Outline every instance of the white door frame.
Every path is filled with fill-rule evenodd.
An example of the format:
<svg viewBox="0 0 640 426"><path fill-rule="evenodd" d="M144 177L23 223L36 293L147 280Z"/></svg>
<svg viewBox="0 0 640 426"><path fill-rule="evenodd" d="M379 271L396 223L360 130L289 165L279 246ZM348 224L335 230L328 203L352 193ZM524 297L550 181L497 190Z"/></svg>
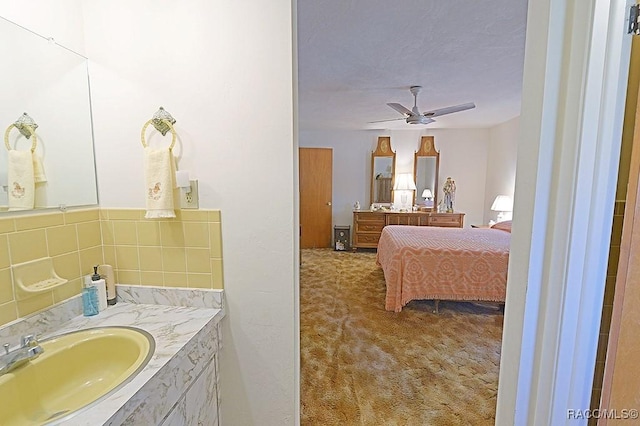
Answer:
<svg viewBox="0 0 640 426"><path fill-rule="evenodd" d="M618 167L631 38L626 32L626 21L630 0L529 0L520 138L518 152L513 228L496 418L496 425L535 425L586 424L586 419L579 422L570 418L568 410L585 410L589 408L604 289Z"/></svg>

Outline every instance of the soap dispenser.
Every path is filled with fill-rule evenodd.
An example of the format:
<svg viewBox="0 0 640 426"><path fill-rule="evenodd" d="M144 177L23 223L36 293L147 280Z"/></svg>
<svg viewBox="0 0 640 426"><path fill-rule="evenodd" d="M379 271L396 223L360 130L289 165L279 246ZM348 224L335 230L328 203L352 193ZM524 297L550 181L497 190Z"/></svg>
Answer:
<svg viewBox="0 0 640 426"><path fill-rule="evenodd" d="M101 311L107 308L107 303L106 284L105 280L101 278L101 277L98 273L98 265L94 265L94 273L91 277L91 286L96 287L98 295L99 309Z"/></svg>
<svg viewBox="0 0 640 426"><path fill-rule="evenodd" d="M83 315L87 317L97 315L99 312L99 308L97 292L97 288L89 285L83 288L82 293Z"/></svg>

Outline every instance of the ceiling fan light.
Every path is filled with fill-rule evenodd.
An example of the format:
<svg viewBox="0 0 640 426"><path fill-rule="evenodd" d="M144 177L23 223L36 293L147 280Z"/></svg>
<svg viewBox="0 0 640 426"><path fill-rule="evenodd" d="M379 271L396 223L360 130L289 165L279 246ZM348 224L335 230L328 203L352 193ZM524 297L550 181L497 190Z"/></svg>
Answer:
<svg viewBox="0 0 640 426"><path fill-rule="evenodd" d="M412 115L414 116L407 117L406 122L409 124L428 124L434 121L432 120L427 117L420 115Z"/></svg>
<svg viewBox="0 0 640 426"><path fill-rule="evenodd" d="M429 124L435 121L433 118L470 109L475 108L475 104L473 102L464 104L450 106L420 113L417 106L417 94L420 92L421 86L411 86L410 90L414 97L414 105L412 109L410 109L398 103L387 103L387 105L401 114L402 114L407 124ZM393 120L380 120L383 121L394 121Z"/></svg>

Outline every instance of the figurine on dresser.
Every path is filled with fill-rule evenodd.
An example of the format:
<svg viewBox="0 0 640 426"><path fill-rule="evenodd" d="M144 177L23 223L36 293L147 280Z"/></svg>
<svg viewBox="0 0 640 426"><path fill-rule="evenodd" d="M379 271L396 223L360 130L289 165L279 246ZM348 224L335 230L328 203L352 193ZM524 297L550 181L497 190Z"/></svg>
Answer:
<svg viewBox="0 0 640 426"><path fill-rule="evenodd" d="M456 186L455 181L451 177L447 177L447 179L443 187L444 199L444 206L445 212L450 213L454 212L454 206Z"/></svg>

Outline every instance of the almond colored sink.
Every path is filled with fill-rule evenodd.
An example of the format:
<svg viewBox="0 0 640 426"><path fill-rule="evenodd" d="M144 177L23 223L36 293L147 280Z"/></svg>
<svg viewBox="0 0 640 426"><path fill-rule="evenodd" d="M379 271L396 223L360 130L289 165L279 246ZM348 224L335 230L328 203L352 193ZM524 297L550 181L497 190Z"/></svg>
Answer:
<svg viewBox="0 0 640 426"><path fill-rule="evenodd" d="M0 411L0 425L39 425L53 423L69 418L80 410L91 406L114 392L128 382L145 367L155 350L155 342L152 336L144 330L130 327L105 327L86 329L61 335L39 342L45 352L37 358L11 372L0 377L0 400L2 404Z"/></svg>

